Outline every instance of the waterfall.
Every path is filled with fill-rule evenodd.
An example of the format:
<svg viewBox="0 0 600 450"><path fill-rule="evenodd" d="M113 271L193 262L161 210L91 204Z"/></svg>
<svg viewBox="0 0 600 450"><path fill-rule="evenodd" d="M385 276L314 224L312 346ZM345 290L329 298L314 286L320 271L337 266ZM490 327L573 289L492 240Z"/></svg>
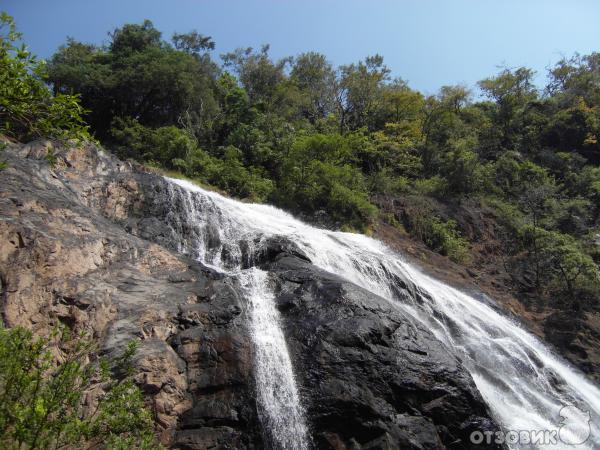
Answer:
<svg viewBox="0 0 600 450"><path fill-rule="evenodd" d="M330 231L314 228L271 206L239 202L202 189L186 181L169 179L170 203L181 203L176 210L188 212L186 217L168 217L171 226L179 231L180 245L204 262L222 268L251 267L253 257L267 237L282 236L293 242L320 268L343 277L386 299L427 326L444 345L460 359L469 371L495 419L507 431L555 431L566 441L577 442L578 434L592 431L586 443L576 446L567 446L560 441L555 445L509 443L509 448L568 448L587 449L600 448L600 391L579 372L550 350L539 340L515 322L477 299L426 275L378 241L362 235ZM284 433L283 439L288 439L291 434L305 435L306 431L291 366L285 345L265 280L266 274L255 270L246 274L258 288L252 288L250 298L253 317L253 333L257 342L258 360L272 358L268 353L279 347L277 358L282 366L276 373L264 366L256 372L259 389L279 384L279 391L259 392L259 398L273 433ZM410 279L417 294L411 299L396 294L398 279ZM286 382L281 384L269 380L270 375ZM284 431L279 430L282 421L287 423ZM561 428L561 420L567 420L568 426ZM270 345L261 344L263 337Z"/></svg>
<svg viewBox="0 0 600 450"><path fill-rule="evenodd" d="M237 278L247 298L250 318L250 331L255 351L255 377L258 411L267 445L272 448L286 450L308 450L310 439L294 376L293 367L281 327L278 312L274 304L274 295L268 284L268 273L255 267L248 267L256 244L249 234L244 237L244 228L215 204L207 197L193 194L190 190L180 191L170 190L170 202L181 202L187 217L181 218L172 207L166 219L177 228L183 227L176 240L180 252L189 253L208 266Z"/></svg>
<svg viewBox="0 0 600 450"><path fill-rule="evenodd" d="M308 449L308 434L301 405L296 387L292 365L279 322L278 313L274 305L272 290L268 289L267 273L254 267L243 272L240 278L249 300L251 317L251 332L256 348L256 382L258 389L260 419L267 432L267 439L271 441L276 449L303 450Z"/></svg>

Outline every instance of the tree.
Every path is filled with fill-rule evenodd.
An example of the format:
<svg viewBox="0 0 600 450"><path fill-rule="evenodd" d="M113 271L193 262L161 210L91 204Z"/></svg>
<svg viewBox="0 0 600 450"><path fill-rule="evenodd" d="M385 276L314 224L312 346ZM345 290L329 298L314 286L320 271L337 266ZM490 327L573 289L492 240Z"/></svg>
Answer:
<svg viewBox="0 0 600 450"><path fill-rule="evenodd" d="M410 89L404 80L400 79L396 79L391 83L386 85L383 89L383 103L384 119L386 123L393 123L400 124L414 128L421 128L422 124L425 101L424 97L420 92Z"/></svg>
<svg viewBox="0 0 600 450"><path fill-rule="evenodd" d="M181 50L187 53L200 55L204 51L214 50L215 46L215 43L210 36L205 36L199 33L195 30L185 34L177 33L173 33L172 40L174 46L177 50Z"/></svg>
<svg viewBox="0 0 600 450"><path fill-rule="evenodd" d="M324 55L312 52L300 54L294 61L291 72L291 80L297 85L305 100L304 104L301 106L302 114L314 124L318 119L323 118L334 111L335 105L335 72L330 64Z"/></svg>
<svg viewBox="0 0 600 450"><path fill-rule="evenodd" d="M571 104L555 111L546 124L542 138L546 145L551 146L569 151L575 151L586 157L590 158L594 162L600 162L600 152L598 144L598 136L600 133L600 120L597 107L589 107L583 97L575 97L571 99Z"/></svg>
<svg viewBox="0 0 600 450"><path fill-rule="evenodd" d="M462 109L466 104L468 94L458 87L454 88L444 87L437 96L428 98L425 102L423 110L424 117L422 121L422 133L424 138L420 148L424 167L426 175L432 175L438 172L442 167L443 161L448 158L447 154L453 152L458 147L465 147L465 143L469 143L470 150L477 145L477 137L473 126L465 119L469 117ZM467 96L462 99L461 95Z"/></svg>
<svg viewBox="0 0 600 450"><path fill-rule="evenodd" d="M293 210L310 213L322 210L326 211L332 220L361 229L375 215L376 209L369 201L364 178L361 172L350 164L351 148L346 137L339 135L324 135L318 134L299 138L295 143L284 163L283 175L276 199L283 205Z"/></svg>
<svg viewBox="0 0 600 450"><path fill-rule="evenodd" d="M205 133L212 130L210 126L218 112L214 94L214 78L217 68L210 60L175 49L160 39L161 33L154 28L150 21L146 21L141 25L127 24L111 33L112 41L106 50L83 44L71 39L53 56L49 66L49 81L53 84L55 93L80 92L83 106L92 111L87 118L95 134L104 141L111 138L110 128L115 117L136 119L141 125L155 127L184 123L201 139L208 139Z"/></svg>
<svg viewBox="0 0 600 450"><path fill-rule="evenodd" d="M374 130L377 124L374 120L377 109L381 106L382 100L381 94L383 85L388 79L390 71L384 64L381 54L368 57L356 64L345 65L340 67L340 72L337 84L336 100L340 123L340 130L356 130L364 126Z"/></svg>
<svg viewBox="0 0 600 450"><path fill-rule="evenodd" d="M140 390L131 380L131 359L137 347L132 343L120 357L112 361L95 359L94 345L82 336L74 336L66 329L57 330L50 339L34 336L31 331L21 328L5 329L0 325L0 444L6 449L89 448L127 448L145 450L155 448L151 414L145 407ZM83 395L91 389L101 385L107 395L98 399L95 408L86 411L82 404ZM62 354L57 360L56 353Z"/></svg>
<svg viewBox="0 0 600 450"><path fill-rule="evenodd" d="M548 282L550 290L555 286L566 293L570 301L578 310L579 306L575 303L578 290L591 286L596 291L600 285L600 280L597 266L593 259L583 251L581 247L573 237L556 232L546 230L531 226L527 226L521 231L525 244L534 250L529 252L539 272L540 281Z"/></svg>
<svg viewBox="0 0 600 450"><path fill-rule="evenodd" d="M259 52L250 47L243 49L239 48L232 52L222 56L225 67L231 67L237 75L242 85L245 89L252 103L265 105L271 105L274 98L277 87L285 78L285 69L292 59L286 58L276 62L271 61L268 54L269 50L269 45L263 45Z"/></svg>
<svg viewBox="0 0 600 450"><path fill-rule="evenodd" d="M573 99L581 97L589 104L598 105L600 100L600 52L594 52L588 55L581 55L576 53L572 58L563 58L548 70L549 80L546 88L546 92L553 97L558 98L563 105L572 103Z"/></svg>
<svg viewBox="0 0 600 450"><path fill-rule="evenodd" d="M46 68L43 61L39 61L27 49L24 44L18 47L16 43L21 39L21 34L17 32L13 19L7 13L0 13L0 133L19 139L28 139L41 136L47 136L59 138L77 138L84 139L88 137L87 129L82 118L84 111L80 104L78 96L59 93L53 96L44 82L46 75Z"/></svg>
<svg viewBox="0 0 600 450"><path fill-rule="evenodd" d="M472 150L474 146L472 141L468 139L460 139L451 143L452 149L444 155L442 166L442 172L447 181L447 185L449 192L456 196L460 196L471 193L478 189L479 185L478 175L479 163L477 154Z"/></svg>
<svg viewBox="0 0 600 450"><path fill-rule="evenodd" d="M462 110L461 109L468 105L471 97L471 92L465 85L456 85L454 86L441 86L439 94L439 99L442 104L458 113Z"/></svg>
<svg viewBox="0 0 600 450"><path fill-rule="evenodd" d="M141 52L151 47L159 47L162 45L161 34L154 26L150 20L144 20L143 24L127 24L120 28L115 29L112 33L109 33L111 38L110 51L114 53L122 53Z"/></svg>
<svg viewBox="0 0 600 450"><path fill-rule="evenodd" d="M501 129L501 144L504 149L517 150L515 140L521 126L520 119L526 105L537 98L537 91L533 82L535 72L525 67L514 69L504 69L496 76L482 80L478 84L484 95L491 99L495 102L495 108L491 109L493 122Z"/></svg>
<svg viewBox="0 0 600 450"><path fill-rule="evenodd" d="M198 147L197 141L188 133L172 125L153 129L145 127L133 119L116 119L112 128L113 137L119 144L113 148L122 158L134 158L149 163L158 164L169 169L175 168L176 160L186 161L193 155L198 157L198 153L202 152Z"/></svg>
<svg viewBox="0 0 600 450"><path fill-rule="evenodd" d="M550 184L543 184L538 186L528 185L527 189L522 191L519 200L519 202L531 219L531 225L526 230L527 240L530 245L533 256L535 275L535 281L536 289L539 291L542 285L543 279L542 254L542 246L540 240L545 230L539 226L547 208L547 202L555 190L554 186Z"/></svg>

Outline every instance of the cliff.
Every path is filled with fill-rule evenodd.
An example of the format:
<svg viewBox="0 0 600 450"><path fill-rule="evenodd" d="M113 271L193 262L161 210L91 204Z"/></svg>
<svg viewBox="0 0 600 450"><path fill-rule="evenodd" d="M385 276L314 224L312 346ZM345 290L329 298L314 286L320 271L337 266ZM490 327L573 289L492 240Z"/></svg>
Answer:
<svg viewBox="0 0 600 450"><path fill-rule="evenodd" d="M160 176L119 160L94 145L63 147L46 140L26 144L9 144L3 155L9 166L1 173L0 212L0 274L2 293L1 316L7 326L23 325L45 335L59 322L77 331L86 331L101 343L102 353L117 353L133 338L141 343L135 359L136 378L154 412L162 443L181 449L228 448L263 448L271 438L259 419L255 377L255 355L248 326L248 301L236 278L220 273L179 252L178 239L193 237L194 230L168 225L167 214L186 215L184 208L166 201L167 182ZM312 443L320 448L348 449L411 448L472 448L468 437L472 430L497 430L469 373L421 323L391 307L389 302L344 279L315 267L291 242L273 240L253 263L268 271L307 417ZM398 288L405 296L418 296L407 280L399 280Z"/></svg>

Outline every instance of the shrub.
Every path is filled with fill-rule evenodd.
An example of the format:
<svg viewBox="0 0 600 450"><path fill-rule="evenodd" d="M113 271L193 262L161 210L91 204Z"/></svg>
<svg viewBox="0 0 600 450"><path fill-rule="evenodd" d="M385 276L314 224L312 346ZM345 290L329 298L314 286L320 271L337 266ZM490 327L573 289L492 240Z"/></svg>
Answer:
<svg viewBox="0 0 600 450"><path fill-rule="evenodd" d="M8 449L40 449L68 447L75 448L115 448L148 449L155 448L151 413L145 408L140 389L130 380L131 370L130 362L135 350L135 345L131 344L121 357L111 361L104 360L90 363L94 358L93 345L85 338L72 336L67 330L58 331L49 339L34 336L31 331L19 327L7 329L0 326L0 447ZM83 395L92 388L101 384L107 395L99 399L96 409L85 415L82 405ZM64 358L56 358L56 352L63 352Z"/></svg>
<svg viewBox="0 0 600 450"><path fill-rule="evenodd" d="M155 162L167 168L172 169L183 161L187 161L191 157L201 157L203 152L198 148L196 140L185 131L174 126L161 127L153 129L144 126L134 119L122 119L118 118L113 123L111 134L115 142L114 149L119 156L125 158L132 158L142 162Z"/></svg>
<svg viewBox="0 0 600 450"><path fill-rule="evenodd" d="M241 157L239 150L234 147L230 146L225 149L223 160L213 158L211 164L206 170L203 175L208 182L222 189L239 198L249 198L253 200L260 201L264 200L270 195L274 188L273 180L263 177L260 170L252 167L248 168L244 166L240 159Z"/></svg>
<svg viewBox="0 0 600 450"><path fill-rule="evenodd" d="M414 190L419 194L427 196L439 196L446 192L447 188L447 184L445 180L441 177L437 175L429 178L418 179L414 181Z"/></svg>
<svg viewBox="0 0 600 450"><path fill-rule="evenodd" d="M427 223L423 240L426 245L433 250L443 255L448 256L451 260L460 263L468 261L468 241L462 237L456 227L456 222L452 220L444 221L436 217L432 217Z"/></svg>
<svg viewBox="0 0 600 450"><path fill-rule="evenodd" d="M280 204L293 210L311 213L324 209L333 220L360 230L370 222L377 210L375 206L370 203L363 175L358 169L347 164L341 165L315 160L310 160L301 166L297 165L295 160L292 158L287 161L286 168L280 188L276 194L276 201Z"/></svg>
<svg viewBox="0 0 600 450"><path fill-rule="evenodd" d="M551 291L561 291L567 294L570 299L574 301L576 293L582 289L591 290L597 293L600 292L600 278L598 272L598 267L590 255L586 253L579 242L571 236L529 225L523 227L520 231L521 240L531 266L536 269L536 284L538 288L544 286Z"/></svg>
<svg viewBox="0 0 600 450"><path fill-rule="evenodd" d="M374 194L391 195L395 194L408 193L410 190L410 182L407 177L394 175L392 171L388 168L385 168L374 173L367 178L367 183L369 187L369 191Z"/></svg>
<svg viewBox="0 0 600 450"><path fill-rule="evenodd" d="M468 194L475 191L481 184L478 177L481 171L481 165L478 161L477 154L468 148L473 144L471 142L460 140L451 151L444 155L442 167L442 171L446 180L448 193L458 196Z"/></svg>

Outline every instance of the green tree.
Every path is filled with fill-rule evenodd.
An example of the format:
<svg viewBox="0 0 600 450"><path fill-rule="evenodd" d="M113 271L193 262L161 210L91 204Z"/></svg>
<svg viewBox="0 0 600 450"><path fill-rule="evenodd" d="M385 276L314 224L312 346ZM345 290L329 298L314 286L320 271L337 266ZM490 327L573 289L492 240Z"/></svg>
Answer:
<svg viewBox="0 0 600 450"><path fill-rule="evenodd" d="M389 76L390 71L384 63L382 55L374 55L366 58L357 64L353 64L341 66L337 84L336 95L337 111L341 131L350 130L356 130L362 127L373 129L378 125L375 121L376 113L383 103L382 89Z"/></svg>
<svg viewBox="0 0 600 450"><path fill-rule="evenodd" d="M522 125L523 113L528 103L536 99L538 94L533 81L534 71L521 67L516 69L504 69L498 75L482 80L478 84L484 95L495 102L494 107L490 110L492 119L495 125L499 127L500 135L500 144L502 149L519 150L517 141ZM496 149L499 154L501 149Z"/></svg>
<svg viewBox="0 0 600 450"><path fill-rule="evenodd" d="M126 120L116 119L112 128L114 139L120 143L113 148L122 158L133 158L147 163L158 164L172 170L176 164L176 160L186 161L193 155L197 156L201 152L195 139L183 130L171 125L157 128L149 128L132 119Z"/></svg>
<svg viewBox="0 0 600 450"><path fill-rule="evenodd" d="M277 89L280 83L286 79L285 70L291 60L290 58L281 59L280 61L274 62L269 58L269 45L264 45L259 52L250 47L244 49L240 48L235 50L222 56L225 67L231 67L238 77L253 104L261 105L262 108L272 107Z"/></svg>
<svg viewBox="0 0 600 450"><path fill-rule="evenodd" d="M17 32L13 18L3 12L0 15L0 133L22 140L42 136L84 139L88 137L87 129L82 118L83 110L76 95L57 94L53 96L45 83L46 75L46 65L28 51L24 44L19 46L17 44L22 35Z"/></svg>
<svg viewBox="0 0 600 450"><path fill-rule="evenodd" d="M284 169L279 191L276 198L278 203L293 210L309 213L325 210L333 220L358 228L363 228L374 216L376 209L369 201L365 181L361 172L349 163L352 154L348 139L340 135L316 135L300 137L295 143L284 163Z"/></svg>
<svg viewBox="0 0 600 450"><path fill-rule="evenodd" d="M315 124L318 120L326 117L335 111L335 71L324 55L318 53L311 52L301 54L295 58L293 64L291 72L291 79L298 87L305 101L300 106L302 115L306 117L311 123Z"/></svg>
<svg viewBox="0 0 600 450"><path fill-rule="evenodd" d="M597 265L589 255L585 253L578 242L571 236L530 226L526 226L521 232L525 246L529 249L530 258L534 258L534 264L538 268L540 277L543 282L548 283L547 288L565 292L572 304L578 308L576 301L576 294L580 289L590 288L597 292L600 285Z"/></svg>
<svg viewBox="0 0 600 450"><path fill-rule="evenodd" d="M205 133L212 130L211 125L218 113L218 106L214 96L214 78L218 67L207 58L199 58L185 50L178 50L161 40L161 35L148 20L141 25L129 24L117 29L111 34L112 40L106 49L83 44L71 39L53 56L49 65L49 80L53 85L56 94L80 92L82 104L91 111L87 118L95 134L104 141L111 138L110 128L115 118L133 118L143 125L154 127L173 125L185 125L193 131L199 139L208 139Z"/></svg>
<svg viewBox="0 0 600 450"><path fill-rule="evenodd" d="M95 357L94 347L90 341L80 336L73 336L65 329L58 331L49 339L34 336L31 331L21 328L6 329L0 326L0 443L5 449L90 448L119 449L123 448L144 449L158 448L154 441L152 416L146 408L139 389L131 380L131 360L136 348L133 344L116 360L91 362ZM83 395L92 388L101 384L107 395L98 399L96 407L90 411L85 411L82 404ZM60 359L56 357L57 352L63 355Z"/></svg>
<svg viewBox="0 0 600 450"><path fill-rule="evenodd" d="M178 50L182 50L188 53L200 55L204 51L214 50L215 44L211 37L202 35L195 30L188 33L173 33L172 40L174 47Z"/></svg>

